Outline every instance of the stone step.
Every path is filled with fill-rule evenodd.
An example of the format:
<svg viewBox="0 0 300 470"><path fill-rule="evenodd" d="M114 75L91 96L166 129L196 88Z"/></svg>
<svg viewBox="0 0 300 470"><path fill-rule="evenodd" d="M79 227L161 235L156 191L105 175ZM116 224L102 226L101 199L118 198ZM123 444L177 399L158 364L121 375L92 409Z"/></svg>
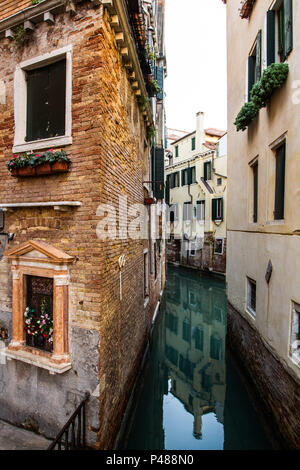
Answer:
<svg viewBox="0 0 300 470"><path fill-rule="evenodd" d="M0 420L0 450L46 450L52 441L45 438L27 430L17 427Z"/></svg>

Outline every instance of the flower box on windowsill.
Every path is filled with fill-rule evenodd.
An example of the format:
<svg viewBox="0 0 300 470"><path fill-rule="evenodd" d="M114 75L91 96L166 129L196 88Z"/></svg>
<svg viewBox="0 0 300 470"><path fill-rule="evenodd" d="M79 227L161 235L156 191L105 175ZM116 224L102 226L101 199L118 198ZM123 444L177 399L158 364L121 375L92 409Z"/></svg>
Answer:
<svg viewBox="0 0 300 470"><path fill-rule="evenodd" d="M28 153L20 156L16 155L8 162L7 167L13 177L21 177L45 175L49 175L57 173L63 173L68 172L71 161L63 150L57 151L50 150L41 154Z"/></svg>
<svg viewBox="0 0 300 470"><path fill-rule="evenodd" d="M60 173L65 173L69 171L69 165L65 162L56 162L52 165L48 164L43 164L33 168L29 167L20 168L16 169L11 172L11 176L16 177L20 177L41 176L45 176Z"/></svg>

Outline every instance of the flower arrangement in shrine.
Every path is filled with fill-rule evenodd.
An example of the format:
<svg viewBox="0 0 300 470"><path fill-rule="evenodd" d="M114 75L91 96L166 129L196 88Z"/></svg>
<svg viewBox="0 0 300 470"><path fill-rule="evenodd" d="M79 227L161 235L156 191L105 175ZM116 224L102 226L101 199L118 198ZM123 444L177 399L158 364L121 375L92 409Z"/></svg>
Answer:
<svg viewBox="0 0 300 470"><path fill-rule="evenodd" d="M25 319L25 332L30 336L35 336L42 335L44 339L51 343L53 342L53 321L51 317L47 312L47 301L42 299L40 310L41 310L40 315L36 315L35 310L27 307L24 313Z"/></svg>

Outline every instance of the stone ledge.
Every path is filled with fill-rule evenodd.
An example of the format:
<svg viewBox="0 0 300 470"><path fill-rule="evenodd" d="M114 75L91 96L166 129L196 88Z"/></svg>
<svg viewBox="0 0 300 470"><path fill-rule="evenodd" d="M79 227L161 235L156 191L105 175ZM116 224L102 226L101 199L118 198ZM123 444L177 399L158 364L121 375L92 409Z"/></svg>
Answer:
<svg viewBox="0 0 300 470"><path fill-rule="evenodd" d="M22 349L16 350L11 350L7 348L2 351L2 354L9 360L18 360L37 367L48 370L51 375L60 374L64 373L72 368L71 362L67 362L59 364L54 363L50 358L42 356L38 356L28 351Z"/></svg>
<svg viewBox="0 0 300 470"><path fill-rule="evenodd" d="M72 207L78 207L82 206L82 203L78 201L60 201L54 202L50 201L52 202L44 202L14 203L8 203L0 204L0 209L2 209L5 211L16 209L32 208L39 207L53 207L55 211L56 210L67 210L71 208Z"/></svg>

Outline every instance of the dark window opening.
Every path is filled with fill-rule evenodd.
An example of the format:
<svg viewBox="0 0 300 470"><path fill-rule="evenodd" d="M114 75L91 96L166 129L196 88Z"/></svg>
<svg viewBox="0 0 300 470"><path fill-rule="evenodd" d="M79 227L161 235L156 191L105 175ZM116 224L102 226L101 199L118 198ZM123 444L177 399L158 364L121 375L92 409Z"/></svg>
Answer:
<svg viewBox="0 0 300 470"><path fill-rule="evenodd" d="M255 83L259 81L261 77L261 61L262 53L261 55L262 47L262 32L260 29L257 36L255 45L253 50L251 54L248 58L248 101L250 101L250 94L253 87Z"/></svg>
<svg viewBox="0 0 300 470"><path fill-rule="evenodd" d="M195 150L196 146L196 137L193 137L191 141L191 145L192 151Z"/></svg>
<svg viewBox="0 0 300 470"><path fill-rule="evenodd" d="M253 222L256 223L257 223L258 211L258 163L257 163L252 167L253 175Z"/></svg>
<svg viewBox="0 0 300 470"><path fill-rule="evenodd" d="M26 141L33 141L65 135L66 90L66 60L62 60L53 64L26 72L27 80L27 130Z"/></svg>
<svg viewBox="0 0 300 470"><path fill-rule="evenodd" d="M275 201L274 216L274 220L280 220L284 219L284 206L285 184L285 167L286 151L286 147L285 143L278 148L277 147L276 154L276 166L275 189Z"/></svg>
<svg viewBox="0 0 300 470"><path fill-rule="evenodd" d="M205 162L204 165L204 180L211 180L212 176L212 167L211 162Z"/></svg>

